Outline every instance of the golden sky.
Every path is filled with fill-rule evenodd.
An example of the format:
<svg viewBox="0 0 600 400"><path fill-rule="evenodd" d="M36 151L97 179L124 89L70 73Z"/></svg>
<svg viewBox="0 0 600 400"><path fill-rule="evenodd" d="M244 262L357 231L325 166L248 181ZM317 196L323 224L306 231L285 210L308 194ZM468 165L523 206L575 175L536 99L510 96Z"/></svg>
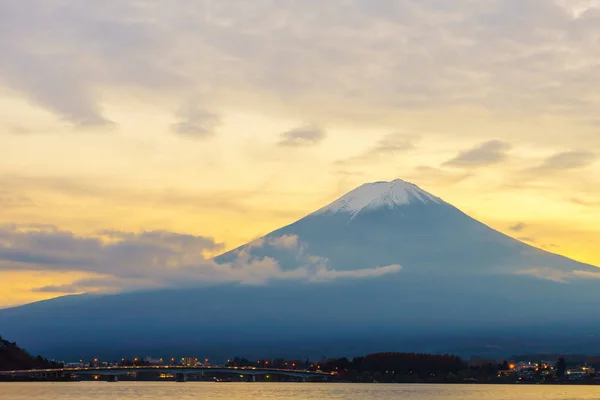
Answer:
<svg viewBox="0 0 600 400"><path fill-rule="evenodd" d="M400 178L411 181L492 227L535 246L600 266L600 66L600 3L592 0L506 0L474 1L367 0L301 1L297 0L159 1L110 0L97 2L32 0L0 3L0 250L0 308L84 290L68 286L85 278L109 281L115 274L103 265L74 261L65 268L63 255L93 253L112 240L146 247L168 239L187 256L205 259L297 220L364 182ZM162 232L155 236L144 236L142 232Z"/></svg>

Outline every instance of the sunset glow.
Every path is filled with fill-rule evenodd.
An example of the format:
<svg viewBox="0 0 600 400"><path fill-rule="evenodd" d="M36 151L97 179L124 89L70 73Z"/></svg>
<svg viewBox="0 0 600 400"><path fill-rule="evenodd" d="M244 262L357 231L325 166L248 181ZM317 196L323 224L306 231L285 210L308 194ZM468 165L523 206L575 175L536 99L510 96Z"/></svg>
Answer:
<svg viewBox="0 0 600 400"><path fill-rule="evenodd" d="M0 308L83 291L71 284L86 278L108 282L97 289L120 291L110 284L112 273L101 264L82 267L40 258L40 247L83 256L108 243L124 241L138 246L172 240L169 248L182 251L159 268L172 268L171 262L204 260L255 239L311 213L365 182L402 178L416 184L490 226L531 245L600 267L600 120L598 116L600 82L598 78L600 9L594 1L476 2L461 0L442 8L425 1L347 1L344 8L329 2L257 0L149 3L117 0L86 2L39 0L3 2L0 8L0 186ZM42 239L26 232L46 232Z"/></svg>

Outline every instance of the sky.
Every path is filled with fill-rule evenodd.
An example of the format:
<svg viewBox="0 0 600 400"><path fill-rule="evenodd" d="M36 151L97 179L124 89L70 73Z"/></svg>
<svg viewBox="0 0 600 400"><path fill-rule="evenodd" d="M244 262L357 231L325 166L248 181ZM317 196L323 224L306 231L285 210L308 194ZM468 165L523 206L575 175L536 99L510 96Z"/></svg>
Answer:
<svg viewBox="0 0 600 400"><path fill-rule="evenodd" d="M122 278L133 279L143 287L188 283L204 279L245 280L270 261L239 260L244 277L215 269L211 257L299 219L365 182L402 178L416 184L494 228L537 247L600 266L600 6L599 0L218 0L108 0L93 2L70 0L0 1L0 308L82 291L123 290ZM275 277L281 274L276 265L268 265Z"/></svg>

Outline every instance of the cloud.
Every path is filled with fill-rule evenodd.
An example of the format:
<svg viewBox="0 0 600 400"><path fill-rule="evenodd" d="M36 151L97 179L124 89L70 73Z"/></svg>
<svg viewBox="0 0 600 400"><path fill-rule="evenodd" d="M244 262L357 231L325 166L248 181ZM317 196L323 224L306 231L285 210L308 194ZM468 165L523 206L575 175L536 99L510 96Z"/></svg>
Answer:
<svg viewBox="0 0 600 400"><path fill-rule="evenodd" d="M587 151L571 151L569 152L562 152L549 157L538 166L529 170L529 172L540 173L546 173L579 169L587 167L591 165L597 161L598 155L595 153Z"/></svg>
<svg viewBox="0 0 600 400"><path fill-rule="evenodd" d="M34 133L34 131L30 129L25 127L21 124L11 124L5 128L7 132L17 135L29 135Z"/></svg>
<svg viewBox="0 0 600 400"><path fill-rule="evenodd" d="M567 271L563 271L550 268L534 268L516 272L517 275L526 275L536 277L541 279L553 281L559 283L568 283L573 280L578 279L600 279L600 272L577 270Z"/></svg>
<svg viewBox="0 0 600 400"><path fill-rule="evenodd" d="M340 278L363 278L378 277L389 274L400 272L402 268L400 265L390 265L388 266L382 266L373 268L365 269L343 271L335 270L329 270L322 267L318 269L311 279L314 281L327 281Z"/></svg>
<svg viewBox="0 0 600 400"><path fill-rule="evenodd" d="M293 147L301 147L312 146L317 144L324 140L326 135L324 130L316 126L308 125L307 126L295 128L285 132L280 135L281 139L278 143L280 146Z"/></svg>
<svg viewBox="0 0 600 400"><path fill-rule="evenodd" d="M337 161L336 164L340 164L342 165L368 162L375 160L388 160L400 154L414 149L415 147L414 143L415 138L411 136L401 133L392 133L380 138L376 144L362 153L353 157L346 159Z"/></svg>
<svg viewBox="0 0 600 400"><path fill-rule="evenodd" d="M90 292L107 294L108 293L118 293L118 292L141 288L146 289L158 288L163 287L151 279L121 279L116 277L108 276L106 277L81 279L69 284L51 285L33 288L31 292L60 294L71 293L83 293Z"/></svg>
<svg viewBox="0 0 600 400"><path fill-rule="evenodd" d="M522 222L518 222L518 223L514 225L509 227L510 230L516 232L520 232L527 228L528 226L526 223Z"/></svg>
<svg viewBox="0 0 600 400"><path fill-rule="evenodd" d="M221 119L219 115L215 113L196 107L189 106L191 107L182 108L178 113L179 120L172 125L172 131L179 135L197 138L206 138L214 135L217 128L221 123Z"/></svg>
<svg viewBox="0 0 600 400"><path fill-rule="evenodd" d="M599 272L585 271L577 270L573 270L573 275L577 277L583 278L600 279L600 270Z"/></svg>
<svg viewBox="0 0 600 400"><path fill-rule="evenodd" d="M524 236L522 237L518 237L517 239L521 241L532 243L537 243L537 239L533 237L528 236Z"/></svg>
<svg viewBox="0 0 600 400"><path fill-rule="evenodd" d="M206 260L206 255L222 249L222 244L214 242L213 238L160 231L136 233L113 231L102 231L90 236L78 236L68 231L61 230L53 226L37 225L5 225L0 230L0 269L75 271L98 273L133 278L145 277L157 272L163 273L172 268L198 264L202 265Z"/></svg>
<svg viewBox="0 0 600 400"><path fill-rule="evenodd" d="M600 206L600 200L593 200L578 198L572 198L568 200L575 204L576 204L588 207L595 207Z"/></svg>
<svg viewBox="0 0 600 400"><path fill-rule="evenodd" d="M326 259L308 253L303 246L301 253L295 255L299 265L290 269L284 269L273 257L252 255L249 248L238 250L231 262L218 263L207 256L222 248L221 244L208 237L160 231L153 231L137 233L107 230L88 236L79 236L53 226L43 225L5 225L0 228L0 270L65 271L85 272L91 276L66 285L49 285L35 289L35 291L53 293L110 292L167 287L194 287L222 282L229 282L254 285L280 280L299 280L318 282L340 279L375 277L399 271L398 266L346 271L328 270ZM269 245L296 253L299 247L299 238L293 234L269 238ZM254 243L255 248L265 246L265 241Z"/></svg>
<svg viewBox="0 0 600 400"><path fill-rule="evenodd" d="M508 151L513 147L510 144L499 140L493 140L484 143L469 150L459 153L459 155L443 164L444 166L459 167L478 167L496 164L505 160L508 155Z"/></svg>
<svg viewBox="0 0 600 400"><path fill-rule="evenodd" d="M108 123L102 105L107 96L121 90L176 102L213 88L216 102L233 103L247 95L253 107L273 112L275 103L286 114L308 119L326 115L338 119L384 121L399 115L399 111L445 110L451 107L475 107L500 114L574 115L579 120L594 119L600 85L595 74L599 56L594 50L599 10L593 7L575 16L570 2L505 0L474 3L470 0L455 0L450 5L435 1L395 0L360 0L345 2L341 12L339 2L254 0L251 5L241 2L222 2L208 0L200 4L177 1L176 8L168 1L156 1L151 6L135 0L107 0L83 6L75 0L33 0L24 2L4 2L0 7L0 49L6 62L0 64L0 84L32 102L76 124L101 125Z"/></svg>
<svg viewBox="0 0 600 400"><path fill-rule="evenodd" d="M519 275L523 275L532 276L541 279L548 280L559 283L568 283L569 278L572 277L572 273L553 269L551 268L533 268L525 270L518 271L514 274Z"/></svg>
<svg viewBox="0 0 600 400"><path fill-rule="evenodd" d="M409 179L423 183L428 183L434 185L455 185L473 176L473 173L462 171L450 171L438 168L422 165L415 168L412 172L407 175Z"/></svg>
<svg viewBox="0 0 600 400"><path fill-rule="evenodd" d="M160 48L160 32L151 33L150 24L134 17L132 21L119 16L126 15L141 17L142 8L127 0L121 4L109 1L98 7L83 7L75 2L62 3L54 0L48 1L33 0L28 6L4 3L0 7L0 24L4 28L0 40L0 50L5 58L11 61L0 66L0 84L21 94L32 103L51 111L61 118L79 126L99 126L104 127L114 125L103 115L101 89L118 86L136 86L156 70L160 61L144 60L152 47Z"/></svg>
<svg viewBox="0 0 600 400"><path fill-rule="evenodd" d="M307 113L382 120L404 109L443 109L449 107L473 106L502 112L569 113L593 119L599 85L594 68L598 61L595 38L599 11L593 7L575 16L570 2L506 0L476 3L470 0L457 0L448 5L439 1L394 0L359 0L348 2L340 10L340 2L289 1L256 0L252 2L181 2L157 1L151 5L133 0L107 0L84 5L74 0L32 0L28 2L4 2L0 7L0 47L5 61L0 67L0 83L61 117L77 123L102 124L106 122L101 105L105 92L120 88L176 99L188 98L208 86L234 98L241 93L271 100L285 107Z"/></svg>
<svg viewBox="0 0 600 400"><path fill-rule="evenodd" d="M561 247L555 244L551 243L549 244L542 244L540 247L543 249L550 251L554 249Z"/></svg>
<svg viewBox="0 0 600 400"><path fill-rule="evenodd" d="M172 188L167 191L162 189L137 187L137 185L123 185L115 184L114 180L83 179L79 178L56 176L41 176L0 174L0 187L9 189L4 192L7 196L6 201L16 207L15 200L21 198L28 205L36 205L40 197L32 196L29 203L24 196L16 196L16 193L30 193L41 192L60 196L74 202L80 203L93 199L114 205L150 209L157 207L162 207L172 209L175 205L179 208L195 212L200 208L213 211L251 215L257 218L271 218L276 217L284 219L296 218L305 211L301 209L292 210L282 205L278 208L276 205L265 208L260 205L268 195L289 196L290 194L284 191L270 191L266 193L263 187L247 189L239 188L224 190L199 191L195 190L189 191L181 189ZM64 203L57 203L57 207L64 207ZM46 199L42 198L38 208Z"/></svg>
<svg viewBox="0 0 600 400"><path fill-rule="evenodd" d="M375 147L369 150L367 154L368 157L375 157L390 156L410 150L414 149L413 139L409 138L405 135L401 134L391 134L387 135L380 140Z"/></svg>
<svg viewBox="0 0 600 400"><path fill-rule="evenodd" d="M5 208L22 208L31 207L35 205L33 201L28 197L11 193L10 191L0 189L0 207Z"/></svg>
<svg viewBox="0 0 600 400"><path fill-rule="evenodd" d="M267 245L277 248L284 249L294 249L298 247L300 243L297 235L289 234L291 235L285 234L284 235L267 238L259 238L255 239L248 243L244 247L246 251L256 248L262 248Z"/></svg>
<svg viewBox="0 0 600 400"><path fill-rule="evenodd" d="M297 247L299 243L299 239L297 235L283 235L275 238L272 238L269 242L272 246L280 248L288 249L292 249Z"/></svg>
<svg viewBox="0 0 600 400"><path fill-rule="evenodd" d="M24 94L31 103L38 105L51 111L61 118L79 126L96 127L111 127L115 124L103 116L101 107L95 98L93 91L86 87L82 82L78 82L75 73L68 57L63 58L56 56L23 54L19 50L12 53L11 62L2 64L6 66L3 70L0 66L0 84L2 76L9 87Z"/></svg>

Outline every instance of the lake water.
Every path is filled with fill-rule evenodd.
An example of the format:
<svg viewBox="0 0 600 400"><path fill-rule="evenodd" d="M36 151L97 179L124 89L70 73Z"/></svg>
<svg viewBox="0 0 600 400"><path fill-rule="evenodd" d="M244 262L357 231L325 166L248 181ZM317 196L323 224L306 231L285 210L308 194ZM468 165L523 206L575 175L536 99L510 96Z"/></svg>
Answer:
<svg viewBox="0 0 600 400"><path fill-rule="evenodd" d="M541 399L554 400L569 400L600 399L600 386L544 386L534 385L528 386L508 385L442 385L354 384L270 383L221 383L129 382L110 383L104 382L79 382L77 383L0 383L0 400L101 400L132 399L139 400L154 399L167 400L172 399L219 400L223 399L232 400L318 400L333 399L356 400L382 400L395 399L412 400L439 399L462 400L537 400Z"/></svg>

